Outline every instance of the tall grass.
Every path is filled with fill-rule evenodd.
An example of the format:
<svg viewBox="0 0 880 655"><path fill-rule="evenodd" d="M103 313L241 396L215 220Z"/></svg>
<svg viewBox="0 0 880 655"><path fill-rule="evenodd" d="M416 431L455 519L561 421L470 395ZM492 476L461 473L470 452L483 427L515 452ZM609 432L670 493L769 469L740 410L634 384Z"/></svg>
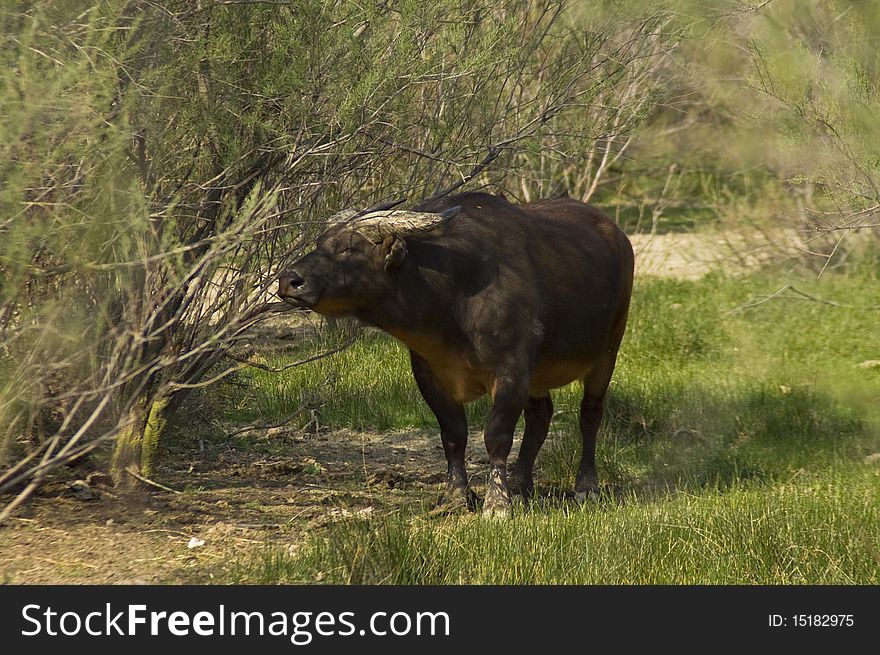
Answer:
<svg viewBox="0 0 880 655"><path fill-rule="evenodd" d="M699 281L642 280L636 286L630 323L608 399L598 452L599 473L607 493L604 503L582 508L546 499L572 486L579 454L577 423L580 389L578 384L553 392L556 412L548 441L538 461L538 489L546 497L505 522L487 522L473 516L427 521L422 514L385 516L366 522L345 522L318 536L296 557L269 551L239 562L231 577L243 581L305 581L417 583L631 582L648 583L877 583L880 579L880 470L871 455L880 451L880 370L857 367L861 361L880 358L880 336L877 326L880 286L871 271L854 275L798 279L794 286L831 304L786 295L749 309L737 309L780 288L763 274L737 278L714 275ZM405 349L382 335L370 334L348 351L312 366L291 369L278 377L258 371L248 377L249 400L258 412L281 416L309 393L319 398L325 424L370 429L436 427L411 378ZM471 408L471 429L482 429L486 403Z"/></svg>

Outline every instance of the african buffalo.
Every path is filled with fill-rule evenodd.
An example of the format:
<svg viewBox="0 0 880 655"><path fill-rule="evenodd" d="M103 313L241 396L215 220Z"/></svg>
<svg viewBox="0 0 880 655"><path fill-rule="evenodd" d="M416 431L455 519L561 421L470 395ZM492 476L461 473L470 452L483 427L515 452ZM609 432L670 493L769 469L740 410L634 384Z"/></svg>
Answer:
<svg viewBox="0 0 880 655"><path fill-rule="evenodd" d="M470 500L464 457L468 433L464 404L491 393L492 403L484 435L490 466L483 512L503 513L510 504L510 490L528 496L533 490L533 465L547 434L553 411L549 390L581 379L584 390L579 416L583 445L575 492L579 498L598 491L595 457L596 436L602 418L603 404L626 323L633 278L633 250L625 234L602 211L573 199L559 198L518 205L486 193L468 193L424 203L414 210L344 211L318 239L316 249L280 275L278 295L285 301L327 315L352 315L394 336L409 347L413 374L422 394L438 421L448 466L445 500L457 503ZM508 476L507 463L518 418L524 411L525 429L518 457Z"/></svg>

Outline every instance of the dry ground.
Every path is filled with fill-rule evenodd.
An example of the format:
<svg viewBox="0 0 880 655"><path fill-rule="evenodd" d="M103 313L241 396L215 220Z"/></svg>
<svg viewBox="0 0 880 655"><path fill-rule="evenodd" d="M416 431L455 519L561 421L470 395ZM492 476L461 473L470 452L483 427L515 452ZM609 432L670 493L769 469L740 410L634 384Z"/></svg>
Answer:
<svg viewBox="0 0 880 655"><path fill-rule="evenodd" d="M268 458L251 454L246 449L207 454L196 450L165 464L156 478L181 494L155 490L142 494L120 495L94 473L89 479L90 499L67 481L47 485L3 531L3 547L0 551L0 577L10 583L157 583L208 582L246 548L263 544L295 548L305 534L326 523L348 516L432 501L440 490L445 464L438 437L426 431L367 433L345 431L308 435L262 431L253 438L284 440L289 456ZM471 447L470 471L478 479L484 463L476 446ZM189 547L192 539L204 541L204 545Z"/></svg>

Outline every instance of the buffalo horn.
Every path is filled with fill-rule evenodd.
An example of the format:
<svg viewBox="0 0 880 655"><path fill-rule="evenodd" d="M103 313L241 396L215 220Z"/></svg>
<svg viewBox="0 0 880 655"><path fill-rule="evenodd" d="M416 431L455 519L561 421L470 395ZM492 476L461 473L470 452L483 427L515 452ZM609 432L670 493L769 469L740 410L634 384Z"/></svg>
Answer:
<svg viewBox="0 0 880 655"><path fill-rule="evenodd" d="M422 234L430 231L440 226L458 213L461 208L457 206L438 213L397 210L371 212L362 219L352 222L351 228L372 241L377 242L390 235L398 235L402 236Z"/></svg>

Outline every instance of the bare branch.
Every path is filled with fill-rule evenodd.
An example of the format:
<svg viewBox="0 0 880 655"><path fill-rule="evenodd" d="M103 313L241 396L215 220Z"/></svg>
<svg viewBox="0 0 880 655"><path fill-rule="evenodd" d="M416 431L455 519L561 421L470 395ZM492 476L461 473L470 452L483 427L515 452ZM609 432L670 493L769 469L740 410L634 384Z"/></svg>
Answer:
<svg viewBox="0 0 880 655"><path fill-rule="evenodd" d="M729 316L750 309L757 307L765 303L775 299L801 300L814 302L834 307L843 308L865 310L880 310L880 305L854 305L844 304L816 297L801 291L788 284L770 294L748 302L733 309L726 312L723 316ZM787 292L791 292L795 296L787 295L783 295Z"/></svg>
<svg viewBox="0 0 880 655"><path fill-rule="evenodd" d="M161 490L164 491L175 494L181 494L181 492L149 479L130 469L126 469L127 473L139 481L143 483Z"/></svg>

